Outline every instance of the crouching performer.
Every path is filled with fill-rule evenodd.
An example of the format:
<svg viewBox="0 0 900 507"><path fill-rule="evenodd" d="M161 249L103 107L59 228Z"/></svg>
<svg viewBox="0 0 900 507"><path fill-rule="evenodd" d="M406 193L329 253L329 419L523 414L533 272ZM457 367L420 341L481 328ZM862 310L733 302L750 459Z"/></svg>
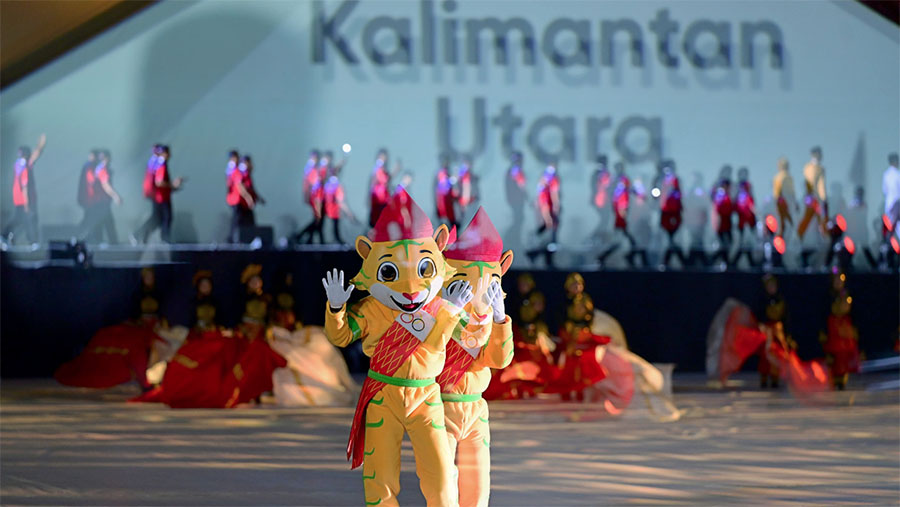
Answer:
<svg viewBox="0 0 900 507"><path fill-rule="evenodd" d="M429 506L457 505L456 474L446 432L443 405L435 378L444 368L447 343L464 314L462 309L473 297L471 286L463 283L439 298L444 281L455 273L441 255L449 240L449 230L443 225L434 230L428 217L402 188L391 199L368 235L356 238L356 250L363 260L362 268L351 281L352 286L345 288L343 273L333 270L323 280L328 300L325 321L326 336L336 346L346 346L356 340L361 340L364 353L371 357L370 369L362 387L352 425L347 452L353 468L363 465L365 505L398 505L402 434L408 433L412 443L421 490ZM346 308L353 286L369 291L370 295Z"/></svg>
<svg viewBox="0 0 900 507"><path fill-rule="evenodd" d="M476 286L473 298L466 307L468 322L459 324L447 346L447 357L443 372L437 378L444 403L447 431L458 472L459 503L461 507L487 506L490 492L490 445L489 416L487 402L481 397L492 379L491 368L504 368L510 364L514 353L514 346L511 320L505 313L504 297L500 281L513 262L513 251L504 252L501 238L483 208L479 208L471 222L455 242L451 236L451 245L445 252L446 261L457 272L444 283L448 294L456 294L460 285Z"/></svg>

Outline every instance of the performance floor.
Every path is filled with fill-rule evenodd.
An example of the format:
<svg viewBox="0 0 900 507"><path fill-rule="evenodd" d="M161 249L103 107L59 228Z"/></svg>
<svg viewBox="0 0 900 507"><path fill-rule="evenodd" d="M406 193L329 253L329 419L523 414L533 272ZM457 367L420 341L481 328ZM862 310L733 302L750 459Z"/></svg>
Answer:
<svg viewBox="0 0 900 507"><path fill-rule="evenodd" d="M867 392L857 384L851 391L832 393L815 405L802 404L785 392L706 390L701 379L676 379L675 403L685 412L679 422L657 423L642 401L636 398L633 409L621 418L595 418L595 406L543 401L492 403L492 505L529 506L637 504L645 505L819 505L896 505L900 500L900 404L897 391ZM0 502L4 505L361 505L362 473L349 470L343 455L352 409L254 407L234 410L172 410L161 406L125 404L133 389L125 388L102 392L63 388L50 381L3 381L0 402ZM403 450L402 505L422 505L408 441Z"/></svg>

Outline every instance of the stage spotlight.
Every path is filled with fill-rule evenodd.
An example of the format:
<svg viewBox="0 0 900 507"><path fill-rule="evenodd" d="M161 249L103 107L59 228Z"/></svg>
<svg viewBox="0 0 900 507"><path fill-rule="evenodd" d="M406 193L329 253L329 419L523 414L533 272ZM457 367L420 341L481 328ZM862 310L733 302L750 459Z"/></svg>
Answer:
<svg viewBox="0 0 900 507"><path fill-rule="evenodd" d="M655 198L659 198L661 194L661 190L658 188L653 188L651 191L651 196Z"/></svg>
<svg viewBox="0 0 900 507"><path fill-rule="evenodd" d="M855 252L855 245L852 239L848 236L843 238L843 241L838 243L835 248L837 251L837 262L842 271L849 271L851 267L852 259Z"/></svg>
<svg viewBox="0 0 900 507"><path fill-rule="evenodd" d="M835 223L842 233L847 231L847 224L845 219L842 214L838 214L835 219Z"/></svg>
<svg viewBox="0 0 900 507"><path fill-rule="evenodd" d="M773 241L773 245L776 251L779 255L783 255L786 250L786 245L785 241L782 236L776 236Z"/></svg>
<svg viewBox="0 0 900 507"><path fill-rule="evenodd" d="M784 238L781 236L775 236L771 242L766 242L763 247L764 253L764 269L770 269L776 267L780 268L783 267L783 255L786 250L786 244Z"/></svg>
<svg viewBox="0 0 900 507"><path fill-rule="evenodd" d="M348 154L351 152L352 148L350 144L349 143L345 143L342 145L342 149L343 153Z"/></svg>
<svg viewBox="0 0 900 507"><path fill-rule="evenodd" d="M778 224L777 220L774 215L768 214L765 219L765 223L768 230L773 235L777 233L778 228Z"/></svg>

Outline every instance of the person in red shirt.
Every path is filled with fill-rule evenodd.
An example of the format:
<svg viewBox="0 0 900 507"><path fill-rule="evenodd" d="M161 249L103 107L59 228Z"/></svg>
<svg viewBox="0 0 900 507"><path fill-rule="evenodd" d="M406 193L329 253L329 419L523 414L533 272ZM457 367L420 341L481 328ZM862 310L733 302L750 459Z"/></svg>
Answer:
<svg viewBox="0 0 900 507"><path fill-rule="evenodd" d="M734 205L734 210L737 215L738 219L737 233L738 237L738 250L736 255L732 262L733 265L737 265L741 257L746 256L751 267L755 264L751 254L751 249L744 246L744 232L745 228L750 228L751 239L756 226L755 203L749 178L749 170L745 167L741 167L738 171L738 187Z"/></svg>
<svg viewBox="0 0 900 507"><path fill-rule="evenodd" d="M19 147L15 167L13 186L13 202L15 210L13 217L3 231L2 237L11 243L17 230L24 227L27 240L34 246L39 240L38 231L37 202L34 174L34 164L40 156L46 144L46 135L42 134L35 149L32 151L28 146Z"/></svg>
<svg viewBox="0 0 900 507"><path fill-rule="evenodd" d="M240 228L255 226L255 217L254 210L257 204L266 202L257 193L252 179L253 167L252 158L248 155L244 155L237 166L236 170L231 173L230 184L230 189L227 199L228 204L232 206L233 212L229 236L229 240L233 243L240 243Z"/></svg>
<svg viewBox="0 0 900 507"><path fill-rule="evenodd" d="M335 242L339 244L345 244L340 234L340 218L342 214L348 216L354 223L358 223L356 218L345 202L344 191L337 174L331 174L327 179L323 187L323 195L324 215L332 221Z"/></svg>
<svg viewBox="0 0 900 507"><path fill-rule="evenodd" d="M152 185L149 192L152 203L152 214L145 222L132 236L132 243L135 243L138 236L145 244L153 231L159 228L162 240L166 243L170 243L170 235L172 218L171 193L180 189L184 179L180 177L171 180L168 165L170 157L170 148L166 146L161 146L151 174Z"/></svg>
<svg viewBox="0 0 900 507"><path fill-rule="evenodd" d="M456 179L450 174L449 159L445 154L440 160L440 165L435 178L435 201L437 218L440 223L445 224L450 228L459 226L456 216L455 204L457 197L457 192L455 187Z"/></svg>
<svg viewBox="0 0 900 507"><path fill-rule="evenodd" d="M457 201L460 217L467 217L470 209L477 208L477 205L480 200L480 196L478 190L478 178L472 172L472 160L468 155L464 155L461 164L458 169L457 181L459 189L457 197Z"/></svg>
<svg viewBox="0 0 900 507"><path fill-rule="evenodd" d="M728 266L730 252L732 241L732 223L733 203L731 197L731 178L732 170L731 166L726 165L721 170L719 179L711 192L711 198L713 202L714 211L718 217L716 230L719 242L719 248L712 258L713 263L719 258L724 266Z"/></svg>
<svg viewBox="0 0 900 507"><path fill-rule="evenodd" d="M85 216L80 227L80 236L87 241L96 243L102 241L104 233L108 242L113 244L119 242L112 214L111 203L121 205L122 199L111 184L110 153L106 150L97 150L97 162L85 171L83 177L85 209Z"/></svg>
<svg viewBox="0 0 900 507"><path fill-rule="evenodd" d="M555 161L551 161L546 168L538 181L537 189L537 202L538 220L540 224L535 235L540 236L546 231L550 230L550 241L530 250L526 251L526 255L533 263L537 256L543 254L545 259L545 263L548 268L553 268L552 260L553 254L557 249L557 239L560 222L561 203L560 190L560 182Z"/></svg>
<svg viewBox="0 0 900 507"><path fill-rule="evenodd" d="M400 170L400 164L398 163L393 170L389 170L389 159L387 150L382 148L377 153L372 175L369 186L369 202L370 206L369 221L370 228L374 226L383 209L387 206L391 196L391 180Z"/></svg>
<svg viewBox="0 0 900 507"><path fill-rule="evenodd" d="M663 163L663 178L661 187L661 206L660 225L668 235L668 244L663 257L662 267L668 267L670 259L673 255L679 259L683 267L685 263L685 258L683 252L677 245L674 238L682 222L682 212L683 208L679 181L676 174L674 161L666 159Z"/></svg>

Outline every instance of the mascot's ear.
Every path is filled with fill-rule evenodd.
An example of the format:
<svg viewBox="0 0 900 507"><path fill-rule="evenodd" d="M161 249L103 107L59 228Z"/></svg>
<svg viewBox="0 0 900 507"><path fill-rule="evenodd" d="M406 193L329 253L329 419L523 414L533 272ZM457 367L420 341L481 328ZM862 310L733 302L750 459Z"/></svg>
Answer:
<svg viewBox="0 0 900 507"><path fill-rule="evenodd" d="M506 274L512 263L514 258L512 250L506 250L501 256L500 262L501 276Z"/></svg>
<svg viewBox="0 0 900 507"><path fill-rule="evenodd" d="M436 243L439 250L442 251L448 246L450 235L449 231L446 225L442 223L436 230L433 237Z"/></svg>
<svg viewBox="0 0 900 507"><path fill-rule="evenodd" d="M355 244L357 252L364 261L367 258L372 249L372 245L369 239L365 236L358 236L356 239L356 244Z"/></svg>

